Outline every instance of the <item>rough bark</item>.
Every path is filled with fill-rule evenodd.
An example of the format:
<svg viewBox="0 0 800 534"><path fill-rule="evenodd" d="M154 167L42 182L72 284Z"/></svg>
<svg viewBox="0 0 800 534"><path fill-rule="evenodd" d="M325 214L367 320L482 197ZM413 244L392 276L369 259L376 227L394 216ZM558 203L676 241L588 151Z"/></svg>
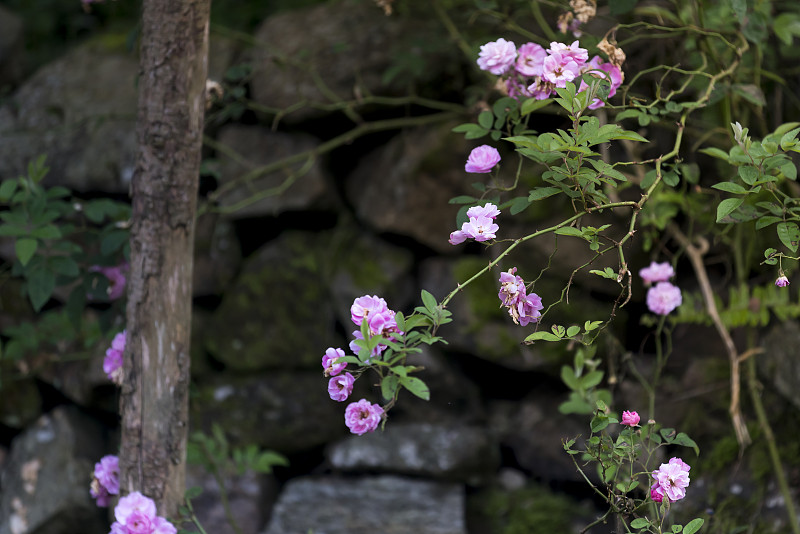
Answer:
<svg viewBox="0 0 800 534"><path fill-rule="evenodd" d="M140 491L156 501L160 516L174 516L183 498L185 479L185 459L188 419L189 354L194 225L203 125L210 0L143 0L137 133L138 148L136 168L132 182L133 220L131 234L131 266L128 290L125 380L121 396L122 438L120 456L121 493Z"/></svg>

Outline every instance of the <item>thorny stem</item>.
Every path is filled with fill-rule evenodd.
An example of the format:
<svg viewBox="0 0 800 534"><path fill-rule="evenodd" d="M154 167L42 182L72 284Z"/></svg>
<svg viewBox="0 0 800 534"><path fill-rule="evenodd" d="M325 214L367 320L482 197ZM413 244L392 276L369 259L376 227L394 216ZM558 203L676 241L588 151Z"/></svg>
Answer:
<svg viewBox="0 0 800 534"><path fill-rule="evenodd" d="M729 411L739 445L742 449L752 442L740 409L740 379L739 356L734 342L728 330L721 319L714 299L714 295L703 260L703 255L708 251L709 243L702 237L697 240L699 245L693 244L689 239L673 222L667 229L685 250L690 260L702 293L705 303L707 312L711 318L724 344L729 360L731 375L730 379L731 399Z"/></svg>

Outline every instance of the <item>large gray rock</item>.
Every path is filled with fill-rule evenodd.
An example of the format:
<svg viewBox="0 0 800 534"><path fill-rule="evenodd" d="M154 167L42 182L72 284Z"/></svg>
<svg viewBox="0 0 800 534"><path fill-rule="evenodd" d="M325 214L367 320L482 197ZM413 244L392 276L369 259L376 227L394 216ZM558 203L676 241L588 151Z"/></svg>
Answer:
<svg viewBox="0 0 800 534"><path fill-rule="evenodd" d="M327 456L333 467L345 471L368 471L391 472L463 481L475 485L487 480L493 475L499 465L499 447L493 441L485 428L474 426L416 423L408 424L390 424L381 432L351 437L330 447Z"/></svg>
<svg viewBox="0 0 800 534"><path fill-rule="evenodd" d="M330 399L327 390L327 379L323 377L321 365L318 372L285 372L239 377L227 375L205 381L192 401L192 428L209 432L214 423L218 423L235 446L253 444L284 453L304 451L343 437L348 433L344 420L345 403L338 403ZM356 390L353 394L353 399L359 399L364 387L369 387L365 380L356 381Z"/></svg>
<svg viewBox="0 0 800 534"><path fill-rule="evenodd" d="M241 248L231 222L215 213L206 213L197 218L196 222L193 282L193 296L213 295L220 294L223 290L234 277L241 264Z"/></svg>
<svg viewBox="0 0 800 534"><path fill-rule="evenodd" d="M0 4L0 90L16 84L21 80L24 70L24 45L22 20Z"/></svg>
<svg viewBox="0 0 800 534"><path fill-rule="evenodd" d="M396 77L394 87L387 86L382 79L385 71L392 65L395 48L400 48L401 37L412 33L419 36L423 28L433 26L427 21L411 21L398 17L386 17L373 2L346 1L326 2L314 7L289 11L269 17L257 30L254 37L258 44L254 49L252 59L254 70L251 85L253 98L258 103L272 109L283 110L302 103L330 104L338 100L352 100L370 94L398 94L405 81L403 76ZM331 111L311 107L301 107L286 115L283 120L293 122L320 116ZM425 72L436 71L433 67Z"/></svg>
<svg viewBox="0 0 800 534"><path fill-rule="evenodd" d="M0 495L0 534L21 534L27 532L40 534L107 533L108 525L104 519L104 510L97 507L88 492L94 465L103 455L104 436L98 424L73 408L58 408L40 419L26 431L15 439L1 479L3 491Z"/></svg>
<svg viewBox="0 0 800 534"><path fill-rule="evenodd" d="M277 492L276 481L249 471L239 475L223 474L222 479L227 496L228 504L231 514L239 529L238 534L256 534L263 529L265 521L265 510L264 503L274 497ZM198 487L202 489L202 493L192 500L192 505L205 532L219 534L237 534L229 519L222 501L220 485L213 475L199 465L189 464L187 468L186 488Z"/></svg>
<svg viewBox="0 0 800 534"><path fill-rule="evenodd" d="M460 485L407 479L393 476L380 476L367 478L352 479L336 477L304 478L293 479L286 485L273 511L273 515L265 534L376 534L466 534L464 499L464 491Z"/></svg>
<svg viewBox="0 0 800 534"><path fill-rule="evenodd" d="M800 361L797 356L796 348L800 343L800 323L793 320L788 320L771 328L763 341L765 351L755 356L760 373L767 378L778 392L800 409L800 368Z"/></svg>
<svg viewBox="0 0 800 534"><path fill-rule="evenodd" d="M465 142L452 134L452 123L402 132L385 145L364 157L346 183L346 192L356 211L357 216L382 232L390 232L411 237L439 252L454 252L454 247L448 243L450 233L456 229L456 216L460 206L447 203L452 197L470 193L469 184L474 181L463 169L469 150Z"/></svg>
<svg viewBox="0 0 800 534"><path fill-rule="evenodd" d="M237 280L226 293L206 333L205 346L213 356L230 368L238 370L249 370L269 368L296 368L301 367L319 369L322 356L328 346L339 346L341 340L332 329L334 314L324 278L329 264L325 256L328 244L324 235L305 232L286 232L248 258Z"/></svg>
<svg viewBox="0 0 800 534"><path fill-rule="evenodd" d="M0 178L12 178L25 173L28 163L41 154L46 154L50 172L43 184L48 185L58 184L80 191L99 191L109 193L127 193L134 168L135 148L135 121L137 100L136 81L139 66L133 56L106 50L99 44L88 43L73 50L57 60L43 67L21 86L0 110Z"/></svg>
<svg viewBox="0 0 800 534"><path fill-rule="evenodd" d="M291 210L300 210L320 206L331 196L324 172L318 157L310 157L284 166L251 180L235 183L239 179L255 172L262 167L317 148L320 142L308 135L275 132L256 126L230 125L222 128L218 136L218 142L232 152L219 151L218 157L220 161L220 189L216 194L221 209L234 218L274 215ZM251 203L258 195L268 195Z"/></svg>

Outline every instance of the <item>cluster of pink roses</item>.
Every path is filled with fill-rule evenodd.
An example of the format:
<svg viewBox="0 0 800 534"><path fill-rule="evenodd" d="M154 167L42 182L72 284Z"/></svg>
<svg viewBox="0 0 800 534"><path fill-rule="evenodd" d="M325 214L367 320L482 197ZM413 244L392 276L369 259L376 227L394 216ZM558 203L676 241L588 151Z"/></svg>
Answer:
<svg viewBox="0 0 800 534"><path fill-rule="evenodd" d="M143 495L139 492L134 492L121 498L114 511L116 521L111 526L110 534L177 534L177 528L165 518L156 515L156 506L153 500Z"/></svg>
<svg viewBox="0 0 800 534"><path fill-rule="evenodd" d="M107 455L95 464L92 481L90 485L90 494L96 501L97 506L102 507L107 507L110 502L110 495L119 495L119 466L118 457L113 455Z"/></svg>
<svg viewBox="0 0 800 534"><path fill-rule="evenodd" d="M524 326L532 322L538 322L542 316L540 312L543 308L541 298L535 293L527 294L524 280L519 276L515 274L517 270L515 267L506 272L501 273L499 280L500 284L500 290L498 294L503 306L506 306L509 314L515 323Z"/></svg>
<svg viewBox="0 0 800 534"><path fill-rule="evenodd" d="M366 321L370 336L383 335L391 339L393 334L401 334L395 319L395 311L389 309L385 300L377 296L366 295L355 299L351 307L351 320L359 327ZM325 377L330 376L328 391L331 399L340 402L347 400L352 393L355 377L350 373L345 371L348 363L339 361L347 355L341 348L329 347L321 359ZM370 403L365 398L348 405L345 411L345 423L352 433L360 435L374 431L382 419L384 411L379 405ZM356 341L364 338L360 329L353 332L354 339L349 346L352 352L356 354L361 350ZM386 348L386 344L378 344L369 357L378 357Z"/></svg>
<svg viewBox="0 0 800 534"><path fill-rule="evenodd" d="M123 356L126 344L126 331L125 330L115 335L110 348L106 349L106 354L103 363L103 370L111 381L118 385L122 385L123 361Z"/></svg>
<svg viewBox="0 0 800 534"><path fill-rule="evenodd" d="M646 298L647 306L651 312L661 315L666 315L682 304L682 295L680 289L666 280L674 276L674 269L668 262L661 263L651 262L650 266L640 270L639 274L647 285L655 283L657 284L649 289Z"/></svg>
<svg viewBox="0 0 800 534"><path fill-rule="evenodd" d="M652 473L652 477L656 480L650 488L650 495L653 501L661 503L666 496L669 502L674 502L685 497L686 491L690 481L689 474L690 466L677 457L672 457L667 464L661 464L659 468Z"/></svg>
<svg viewBox="0 0 800 534"><path fill-rule="evenodd" d="M622 71L618 66L602 60L598 55L589 60L587 49L580 48L577 40L570 44L551 42L549 50L533 42L526 43L517 49L514 43L501 38L481 46L477 62L480 68L498 76L505 76L505 86L509 95L514 98L531 97L540 100L550 97L556 88L564 88L567 82L571 82L588 72L608 80L611 84L609 98L615 94L623 79ZM605 105L602 100L595 98L588 108L595 109ZM587 85L581 81L580 90L586 89Z"/></svg>
<svg viewBox="0 0 800 534"><path fill-rule="evenodd" d="M494 204L488 203L482 207L474 206L467 211L468 221L463 223L461 229L450 233L449 244L456 245L462 243L468 238L481 242L496 238L495 234L500 227L493 222L500 213L499 209Z"/></svg>

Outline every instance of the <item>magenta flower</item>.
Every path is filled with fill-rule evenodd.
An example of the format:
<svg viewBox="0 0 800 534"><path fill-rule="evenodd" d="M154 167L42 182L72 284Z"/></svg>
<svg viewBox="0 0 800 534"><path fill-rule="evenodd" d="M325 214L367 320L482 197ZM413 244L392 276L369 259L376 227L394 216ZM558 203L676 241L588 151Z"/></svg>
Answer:
<svg viewBox="0 0 800 534"><path fill-rule="evenodd" d="M115 335L110 348L106 350L106 354L103 363L103 370L111 381L118 385L122 385L123 371L123 356L126 344L126 331L125 330Z"/></svg>
<svg viewBox="0 0 800 534"><path fill-rule="evenodd" d="M650 495L652 500L657 503L662 503L664 495L662 490L658 482L656 480L650 488Z"/></svg>
<svg viewBox="0 0 800 534"><path fill-rule="evenodd" d="M788 278L782 273L781 273L779 277L776 279L775 284L778 287L785 287L789 285L790 283Z"/></svg>
<svg viewBox="0 0 800 534"><path fill-rule="evenodd" d="M576 61L569 55L563 57L559 52L552 53L544 60L542 77L559 88L565 88L567 82L570 82L580 75L580 67Z"/></svg>
<svg viewBox="0 0 800 534"><path fill-rule="evenodd" d="M495 75L502 75L513 65L517 54L515 44L502 38L496 41L487 43L481 46L479 56L477 63L481 70L486 70Z"/></svg>
<svg viewBox="0 0 800 534"><path fill-rule="evenodd" d="M126 275L129 270L129 266L126 262L116 266L109 266L103 267L96 265L89 268L89 272L98 272L102 274L108 279L109 283L107 293L109 300L116 300L125 295L126 285Z"/></svg>
<svg viewBox="0 0 800 534"><path fill-rule="evenodd" d="M373 432L379 424L382 416L384 412L383 408L376 404L374 405L365 399L361 399L359 402L354 402L347 406L345 413L345 423L352 433L359 435L369 432Z"/></svg>
<svg viewBox="0 0 800 534"><path fill-rule="evenodd" d="M640 421L640 415L635 411L623 411L622 417L621 424L633 427L638 425Z"/></svg>
<svg viewBox="0 0 800 534"><path fill-rule="evenodd" d="M674 502L685 497L685 490L688 486L690 481L689 474L690 466L678 458L672 457L667 464L661 464L658 470L654 471L652 475L658 485L657 492L663 497L667 497L670 502ZM651 499L654 490L651 487Z"/></svg>
<svg viewBox="0 0 800 534"><path fill-rule="evenodd" d="M488 145L482 145L472 149L465 166L465 171L471 173L488 173L500 162L501 158L497 149Z"/></svg>
<svg viewBox="0 0 800 534"><path fill-rule="evenodd" d="M646 299L647 305L651 312L661 315L667 315L682 303L682 296L679 288L668 282L660 282L655 286L651 287L648 291Z"/></svg>
<svg viewBox="0 0 800 534"><path fill-rule="evenodd" d="M452 245L457 245L463 243L468 237L463 231L458 230L451 233L448 242Z"/></svg>
<svg viewBox="0 0 800 534"><path fill-rule="evenodd" d="M537 78L534 82L528 86L527 90L530 96L538 100L543 100L549 98L553 92L555 86L550 82L543 78Z"/></svg>
<svg viewBox="0 0 800 534"><path fill-rule="evenodd" d="M674 274L674 270L670 263L666 262L662 263L651 262L650 267L642 268L639 272L639 274L647 285L652 283L666 281L670 279Z"/></svg>
<svg viewBox="0 0 800 534"><path fill-rule="evenodd" d="M471 218L462 225L462 232L468 236L480 242L487 241L496 237L496 233L499 227L491 218L483 216L479 217Z"/></svg>
<svg viewBox="0 0 800 534"><path fill-rule="evenodd" d="M128 534L151 534L154 529L154 525L153 524L155 517L147 514L145 512L138 510L134 510L128 517L125 526Z"/></svg>
<svg viewBox="0 0 800 534"><path fill-rule="evenodd" d="M500 298L502 305L506 307L514 323L525 326L532 322L538 322L541 317L540 311L543 307L541 299L536 293L526 294L526 287L523 279L519 276L515 274L517 269L514 267L507 272L501 273L499 281L501 286L498 296Z"/></svg>
<svg viewBox="0 0 800 534"><path fill-rule="evenodd" d="M355 299L351 307L351 319L353 323L360 327L364 317L369 319L371 315L380 314L388 311L388 306L384 299L377 296L372 296L366 295Z"/></svg>
<svg viewBox="0 0 800 534"><path fill-rule="evenodd" d="M113 455L106 455L99 462L95 464L92 481L90 487L90 493L92 497L96 499L97 506L102 507L108 507L110 500L110 496L119 494L119 474L118 457Z"/></svg>
<svg viewBox="0 0 800 534"><path fill-rule="evenodd" d="M340 402L347 400L352 392L355 380L352 374L346 371L343 375L332 378L329 380L328 389L329 395L331 399Z"/></svg>
<svg viewBox="0 0 800 534"><path fill-rule="evenodd" d="M173 524L163 517L157 516L153 522L153 528L152 534L177 534L177 529Z"/></svg>
<svg viewBox="0 0 800 534"><path fill-rule="evenodd" d="M345 362L335 363L337 359L345 357L345 352L340 348L329 347L326 351L322 358L322 365L324 369L324 376L336 376L347 367L347 363Z"/></svg>
<svg viewBox="0 0 800 534"><path fill-rule="evenodd" d="M139 512L149 517L156 517L156 507L154 501L137 491L121 498L115 509L114 514L117 521L125 527L129 519L134 512Z"/></svg>
<svg viewBox="0 0 800 534"><path fill-rule="evenodd" d="M517 51L518 55L515 66L515 70L520 74L527 76L541 76L543 72L543 63L548 54L546 50L541 46L535 43L530 42L521 46Z"/></svg>
<svg viewBox="0 0 800 534"><path fill-rule="evenodd" d="M152 500L138 492L134 492L121 498L115 509L116 522L111 525L111 534L177 534L177 529L169 521L162 517L156 515L156 506Z"/></svg>

